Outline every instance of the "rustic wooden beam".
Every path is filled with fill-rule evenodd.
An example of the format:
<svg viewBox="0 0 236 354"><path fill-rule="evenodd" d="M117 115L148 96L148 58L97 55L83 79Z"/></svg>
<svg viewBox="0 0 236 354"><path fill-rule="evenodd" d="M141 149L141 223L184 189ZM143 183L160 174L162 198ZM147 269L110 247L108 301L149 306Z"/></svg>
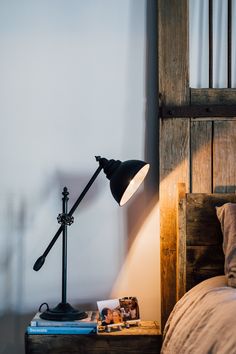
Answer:
<svg viewBox="0 0 236 354"><path fill-rule="evenodd" d="M236 105L229 105L199 105L177 106L167 106L163 105L160 109L159 114L161 118L188 118L211 117L225 117L223 118L232 117L236 117Z"/></svg>
<svg viewBox="0 0 236 354"><path fill-rule="evenodd" d="M188 190L189 170L188 166L189 158L189 123L187 119L160 119L160 223L161 245L161 326L164 327L168 317L176 302L176 195L176 184L179 182L185 182ZM189 97L190 93L189 89L188 30L188 0L158 0L158 62L159 84L159 97L162 105L176 105L180 106L189 104Z"/></svg>
<svg viewBox="0 0 236 354"><path fill-rule="evenodd" d="M191 104L202 105L200 104L207 105L212 105L216 104L221 105L236 104L236 89L230 88L190 88L190 92Z"/></svg>

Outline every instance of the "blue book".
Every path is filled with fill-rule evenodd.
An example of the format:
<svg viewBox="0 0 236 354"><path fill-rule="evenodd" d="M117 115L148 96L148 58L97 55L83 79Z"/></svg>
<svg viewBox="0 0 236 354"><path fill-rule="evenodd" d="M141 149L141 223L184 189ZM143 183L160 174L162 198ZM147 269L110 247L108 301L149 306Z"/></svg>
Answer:
<svg viewBox="0 0 236 354"><path fill-rule="evenodd" d="M52 327L54 326L44 327L28 326L27 329L27 333L30 334L93 334L97 333L97 332L96 328L86 327L72 327L58 326Z"/></svg>
<svg viewBox="0 0 236 354"><path fill-rule="evenodd" d="M38 312L31 321L30 324L31 327L55 327L59 326L68 327L66 326L73 327L88 327L95 328L97 327L98 319L98 311L86 311L87 315L88 315L87 318L81 320L61 321L55 321L42 319L40 316L42 312Z"/></svg>

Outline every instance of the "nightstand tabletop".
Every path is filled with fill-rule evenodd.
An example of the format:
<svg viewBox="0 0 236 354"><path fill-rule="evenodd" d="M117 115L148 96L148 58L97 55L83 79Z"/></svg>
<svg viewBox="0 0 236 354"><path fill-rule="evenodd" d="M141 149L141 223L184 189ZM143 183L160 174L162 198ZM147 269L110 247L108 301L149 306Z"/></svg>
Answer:
<svg viewBox="0 0 236 354"><path fill-rule="evenodd" d="M141 321L139 326L132 326L129 328L124 328L121 330L112 330L110 333L104 332L92 335L67 335L62 334L58 335L44 334L25 334L25 354L72 354L123 354L127 353L132 354L156 354L160 352L162 340L160 329L160 327L156 321Z"/></svg>

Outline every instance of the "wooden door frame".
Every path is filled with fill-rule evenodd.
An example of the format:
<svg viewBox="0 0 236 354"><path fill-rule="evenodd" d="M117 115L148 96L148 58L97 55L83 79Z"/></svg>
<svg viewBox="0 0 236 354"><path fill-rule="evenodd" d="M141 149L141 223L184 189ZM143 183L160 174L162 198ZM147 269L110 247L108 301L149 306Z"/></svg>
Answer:
<svg viewBox="0 0 236 354"><path fill-rule="evenodd" d="M160 112L160 134L159 138L160 144L160 210L161 286L161 325L163 329L169 315L175 304L178 297L176 276L177 248L176 213L177 185L183 182L186 186L186 192L198 192L205 193L218 192L222 193L231 192L231 188L236 186L236 176L234 151L236 143L232 143L236 134L236 89L217 89L213 88L193 89L189 88L189 47L188 43L189 17L188 0L158 0L158 73ZM222 156L228 156L227 169L220 171L218 162L222 160ZM204 167L199 175L199 166ZM217 188L217 182L223 182ZM232 179L234 186L229 186ZM232 138L228 139L229 132ZM195 153L201 151L201 154Z"/></svg>
<svg viewBox="0 0 236 354"><path fill-rule="evenodd" d="M161 261L161 325L163 329L170 312L176 301L176 219L175 215L176 211L175 203L176 185L180 181L186 184L187 188L189 184L188 167L189 124L189 120L185 118L174 119L172 116L172 119L164 119L160 118L160 213ZM158 64L160 101L161 105L174 106L189 105L189 71L188 48L188 0L158 0Z"/></svg>

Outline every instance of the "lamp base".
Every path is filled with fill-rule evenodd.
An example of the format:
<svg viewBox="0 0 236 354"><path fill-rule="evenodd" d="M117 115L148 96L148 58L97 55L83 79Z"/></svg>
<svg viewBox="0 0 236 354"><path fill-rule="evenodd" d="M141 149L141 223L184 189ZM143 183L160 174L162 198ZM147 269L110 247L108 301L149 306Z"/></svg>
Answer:
<svg viewBox="0 0 236 354"><path fill-rule="evenodd" d="M40 316L42 319L58 321L67 321L80 320L85 318L88 316L86 312L79 311L75 309L68 303L59 303L55 308L51 309L48 308L47 310L43 312Z"/></svg>

